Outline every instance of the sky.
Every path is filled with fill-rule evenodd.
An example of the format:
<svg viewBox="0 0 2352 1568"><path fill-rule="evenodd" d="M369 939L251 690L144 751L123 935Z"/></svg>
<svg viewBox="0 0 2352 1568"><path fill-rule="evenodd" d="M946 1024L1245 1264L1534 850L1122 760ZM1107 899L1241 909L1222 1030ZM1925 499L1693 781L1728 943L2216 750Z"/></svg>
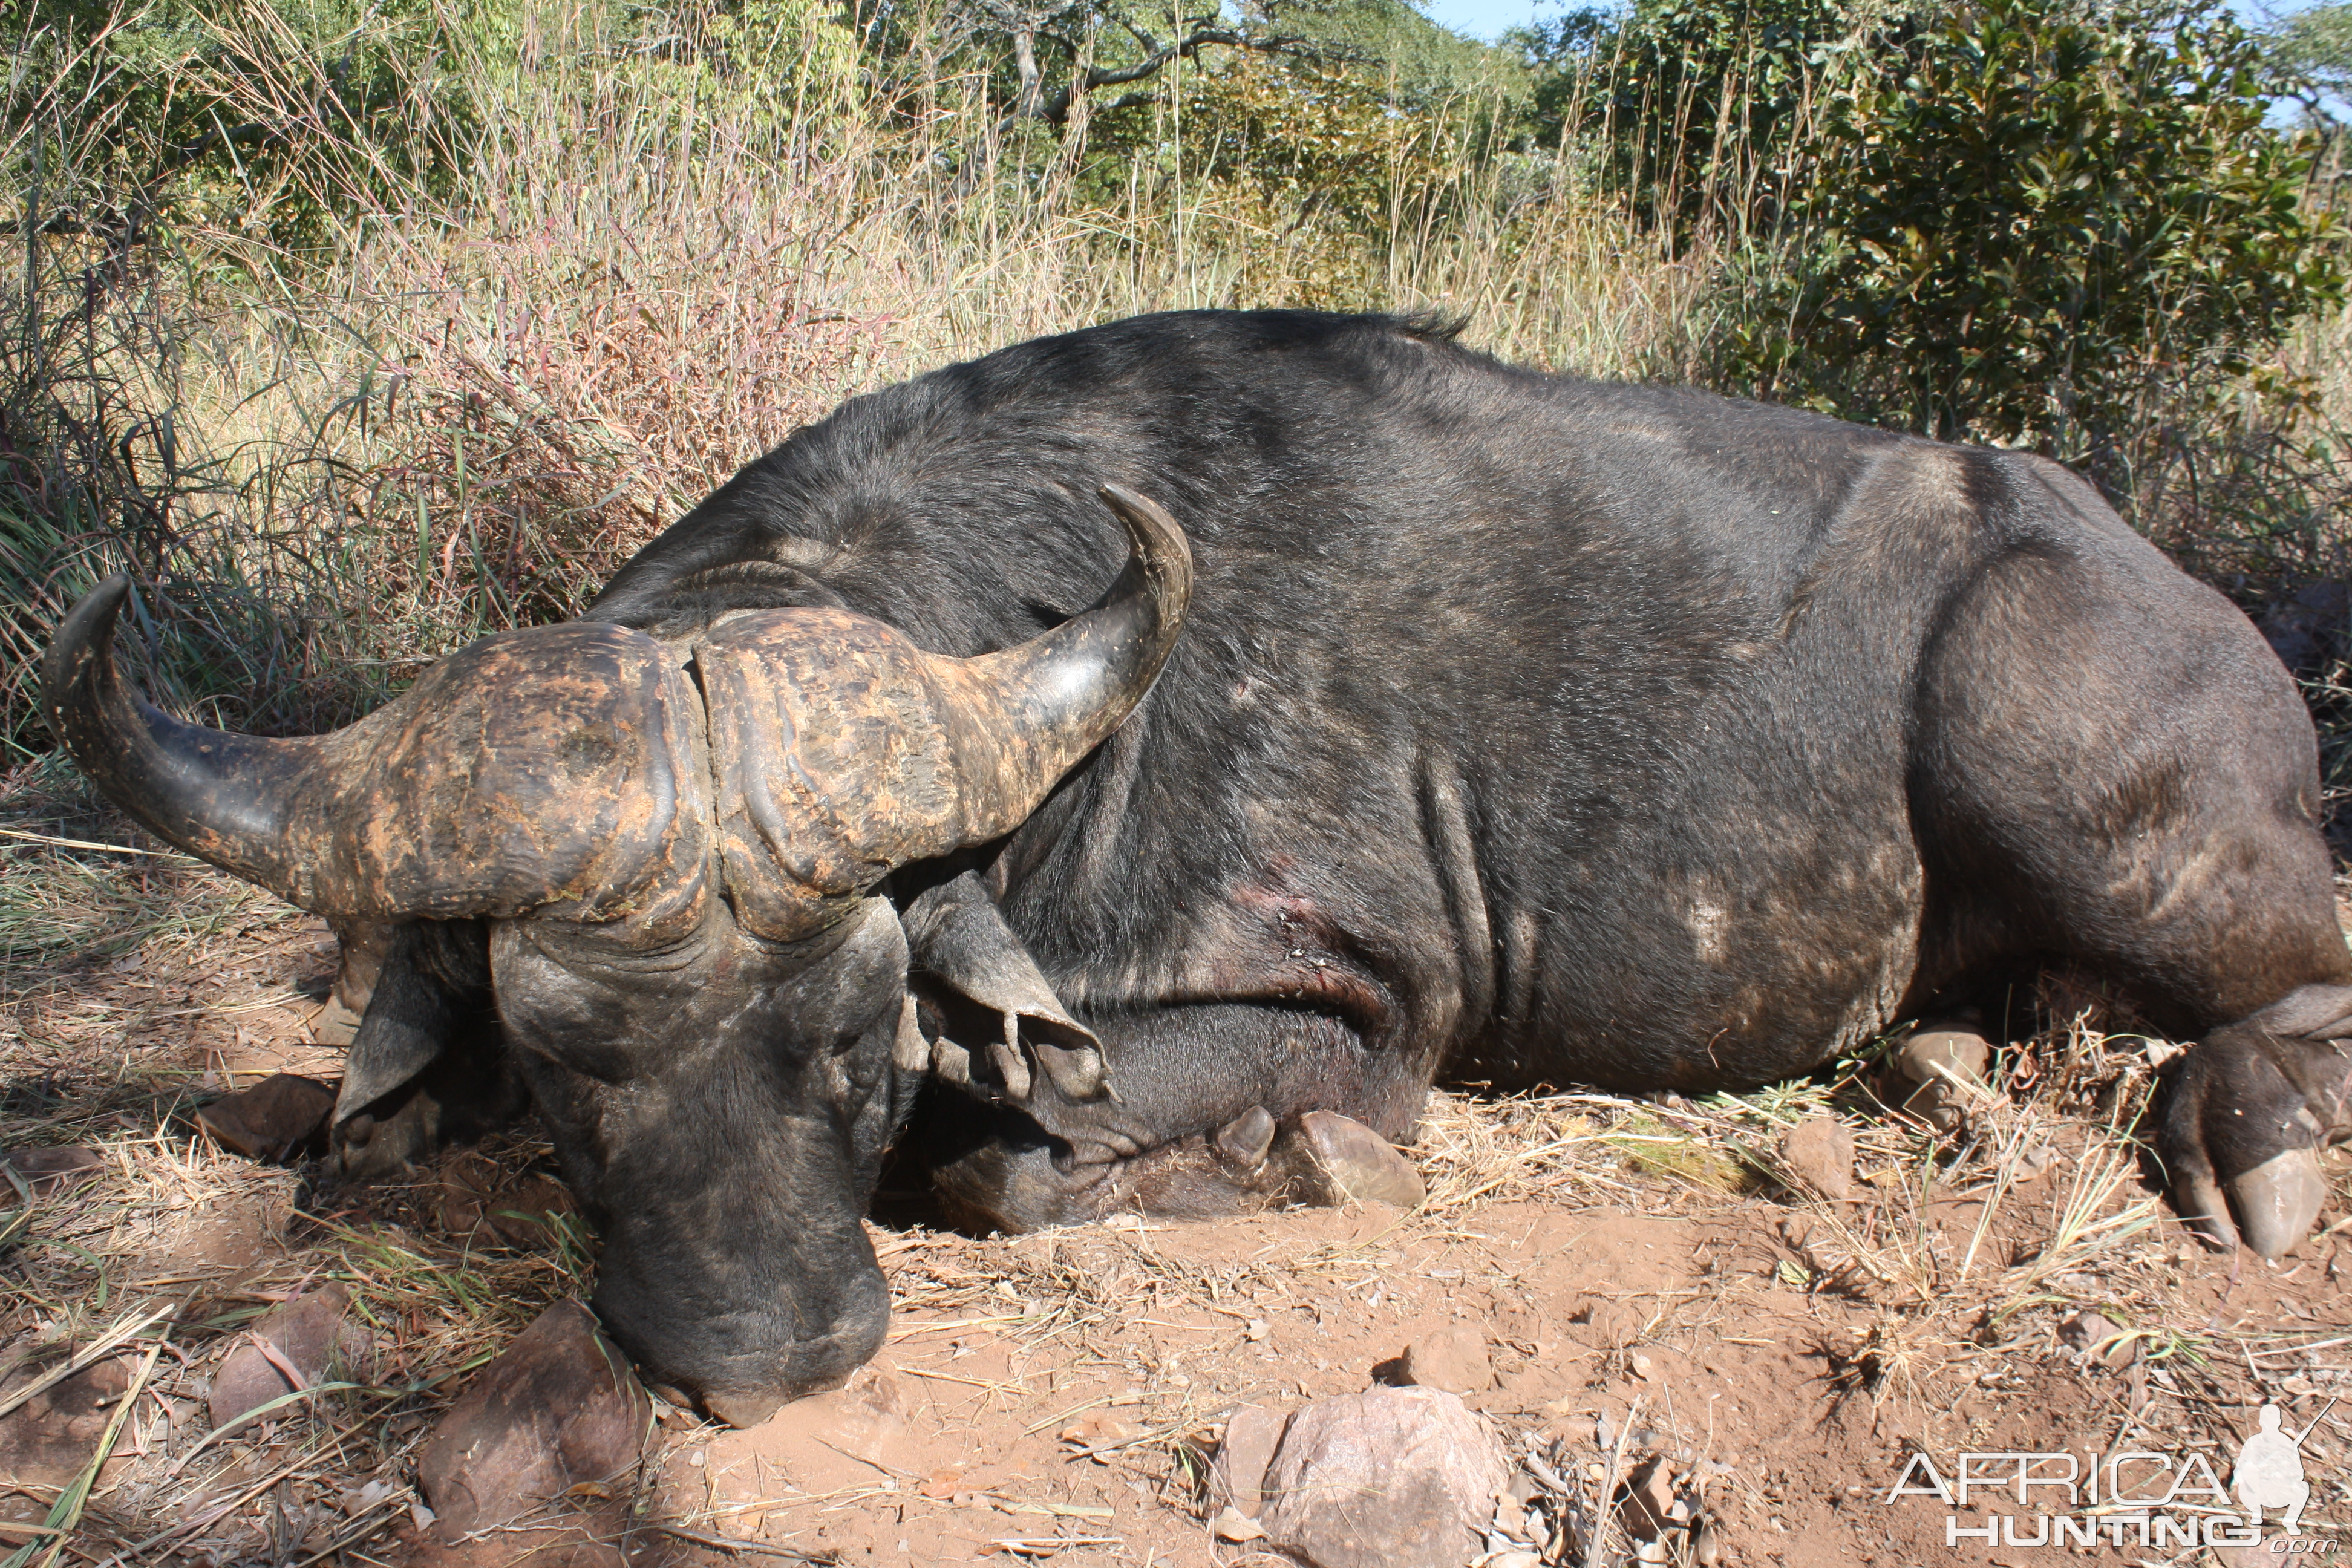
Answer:
<svg viewBox="0 0 2352 1568"><path fill-rule="evenodd" d="M1432 19L1457 32L1490 42L1497 38L1507 28L1527 23L1538 15L1538 0L1432 0L1425 12ZM1547 8L1555 12L1560 8L1555 3Z"/></svg>
<svg viewBox="0 0 2352 1568"><path fill-rule="evenodd" d="M1433 20L1465 36L1491 42L1497 39L1507 28L1531 21L1539 14L1554 16L1566 8L1556 0L1431 0L1425 13ZM2265 8L2252 0L2238 0L2230 8L2251 25ZM2301 9L2301 0L2276 0L2271 8L2282 14Z"/></svg>

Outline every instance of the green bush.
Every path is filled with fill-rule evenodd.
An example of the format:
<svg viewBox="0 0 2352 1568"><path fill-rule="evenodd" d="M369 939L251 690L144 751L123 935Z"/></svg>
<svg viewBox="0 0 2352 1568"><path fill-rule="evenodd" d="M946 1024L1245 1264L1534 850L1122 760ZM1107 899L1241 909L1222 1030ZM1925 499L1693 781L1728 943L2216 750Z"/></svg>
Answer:
<svg viewBox="0 0 2352 1568"><path fill-rule="evenodd" d="M2265 129L2267 79L2257 43L2211 0L2087 10L2050 0L1970 0L1881 39L1826 94L1811 168L1776 236L1740 253L1722 350L1725 377L1759 394L1934 434L2030 445L2097 465L2152 398L2177 407L2185 388L2240 386L2297 320L2344 297L2341 231L2333 216L2306 200L2307 152L2295 137Z"/></svg>

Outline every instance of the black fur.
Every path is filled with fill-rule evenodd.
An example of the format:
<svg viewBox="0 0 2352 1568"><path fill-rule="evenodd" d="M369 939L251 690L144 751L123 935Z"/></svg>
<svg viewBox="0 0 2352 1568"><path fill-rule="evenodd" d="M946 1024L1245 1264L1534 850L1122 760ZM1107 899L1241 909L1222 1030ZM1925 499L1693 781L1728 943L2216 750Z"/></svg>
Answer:
<svg viewBox="0 0 2352 1568"><path fill-rule="evenodd" d="M1200 575L1187 629L1151 697L1027 823L976 863L1007 924L1075 1015L1102 1037L1120 1099L992 1121L946 1173L960 1198L1006 1224L1050 1223L1129 1200L1192 1212L1252 1200L1252 1173L1219 1173L1217 1150L1265 1141L1214 1130L1328 1108L1402 1137L1435 1074L1645 1089L1754 1084L1804 1071L1974 974L2056 958L2105 973L2175 1029L2201 1032L2352 972L2334 916L2311 727L2288 677L2245 619L2129 531L2079 479L2029 455L1948 447L1700 393L1545 377L1460 348L1444 328L1370 316L1198 312L1146 317L1024 344L855 400L751 465L625 566L591 616L679 637L740 606L846 605L960 657L1011 647L1086 606L1118 569L1125 543L1095 491L1113 480L1160 501L1188 531ZM2183 1152L2243 1172L2279 1143ZM2200 1079L2190 1142L2232 1091ZM902 872L902 900L961 866Z"/></svg>

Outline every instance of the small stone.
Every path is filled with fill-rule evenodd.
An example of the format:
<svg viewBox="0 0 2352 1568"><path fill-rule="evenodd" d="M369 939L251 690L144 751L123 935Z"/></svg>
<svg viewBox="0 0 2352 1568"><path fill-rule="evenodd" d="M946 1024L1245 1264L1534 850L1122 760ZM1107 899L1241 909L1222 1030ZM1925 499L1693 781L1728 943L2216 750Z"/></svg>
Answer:
<svg viewBox="0 0 2352 1568"><path fill-rule="evenodd" d="M91 1179L108 1168L108 1162L99 1151L87 1147L72 1146L10 1151L0 1154L0 1158L37 1194L51 1192Z"/></svg>
<svg viewBox="0 0 2352 1568"><path fill-rule="evenodd" d="M1543 1558L1533 1551L1507 1551L1487 1555L1485 1560L1485 1568L1542 1568Z"/></svg>
<svg viewBox="0 0 2352 1568"><path fill-rule="evenodd" d="M39 1393L0 1421L0 1489L20 1490L47 1500L88 1468L111 1412L111 1402L124 1394L131 1383L131 1365L128 1356L103 1359Z"/></svg>
<svg viewBox="0 0 2352 1568"><path fill-rule="evenodd" d="M1267 1532L1258 1521L1229 1505L1222 1510L1211 1522L1212 1532L1220 1540L1233 1544L1264 1539Z"/></svg>
<svg viewBox="0 0 2352 1568"><path fill-rule="evenodd" d="M2114 1333L2114 1328L2109 1319L2096 1312L2082 1312L2071 1316L2063 1322L2059 1331L2062 1341L2078 1354L2087 1352Z"/></svg>
<svg viewBox="0 0 2352 1568"><path fill-rule="evenodd" d="M910 1409L904 1384L885 1372L856 1374L847 1386L787 1403L773 1413L772 1432L776 1437L802 1436L888 1473L908 1474Z"/></svg>
<svg viewBox="0 0 2352 1568"><path fill-rule="evenodd" d="M2047 1142L2039 1142L2020 1151L2014 1162L2014 1179L2020 1182L2030 1182L2038 1180L2056 1165L2063 1157L2055 1146Z"/></svg>
<svg viewBox="0 0 2352 1568"><path fill-rule="evenodd" d="M625 1359L603 1336L593 1315L579 1301L567 1300L548 1308L474 1378L422 1446L417 1463L417 1481L436 1516L433 1531L446 1545L537 1510L580 1482L608 1480L635 1463L651 1419L651 1402Z"/></svg>
<svg viewBox="0 0 2352 1568"><path fill-rule="evenodd" d="M1628 1531L1642 1541L1655 1541L1678 1522L1672 1515L1675 1500L1671 1469L1663 1458L1651 1458L1636 1468L1628 1479L1626 1499L1619 1505L1618 1517Z"/></svg>
<svg viewBox="0 0 2352 1568"><path fill-rule="evenodd" d="M1317 1399L1292 1415L1267 1472L1260 1517L1271 1542L1318 1568L1456 1568L1479 1552L1482 1526L1510 1475L1509 1461L1488 1424L1450 1393L1422 1387L1374 1387L1359 1394Z"/></svg>
<svg viewBox="0 0 2352 1568"><path fill-rule="evenodd" d="M1064 1426L1057 1434L1057 1440L1085 1452L1090 1452L1109 1445L1116 1445L1129 1440L1137 1435L1135 1430L1126 1423L1104 1413L1095 1413Z"/></svg>
<svg viewBox="0 0 2352 1568"><path fill-rule="evenodd" d="M1276 1412L1254 1404L1238 1406L1226 1420L1224 1435L1211 1466L1211 1498L1254 1518L1263 1502L1262 1483L1288 1422L1287 1413Z"/></svg>
<svg viewBox="0 0 2352 1568"><path fill-rule="evenodd" d="M1992 1056L1991 1043L1960 1020L1923 1019L1895 1054L1895 1065L1903 1080L1916 1086L1904 1101L1902 1109L1943 1131L1952 1131L1962 1123L1972 1091L1981 1089Z"/></svg>
<svg viewBox="0 0 2352 1568"><path fill-rule="evenodd" d="M340 1500L341 1509L347 1517L355 1517L372 1510L392 1494L394 1489L389 1482L379 1479L368 1481L361 1487L345 1491Z"/></svg>
<svg viewBox="0 0 2352 1568"><path fill-rule="evenodd" d="M302 1388L328 1380L339 1358L350 1295L341 1284L330 1284L277 1306L254 1322L240 1339L213 1379L208 1404L212 1425L219 1427L297 1390L285 1373L253 1340L263 1341L300 1375ZM296 1413L298 1406L289 1405L284 1413Z"/></svg>
<svg viewBox="0 0 2352 1568"><path fill-rule="evenodd" d="M1492 1388L1494 1380L1489 1350L1484 1336L1469 1325L1455 1323L1422 1335L1407 1345L1399 1360L1395 1377L1398 1383L1462 1394L1478 1392Z"/></svg>
<svg viewBox="0 0 2352 1568"><path fill-rule="evenodd" d="M1804 1119L1783 1136L1780 1152L1785 1164L1803 1184L1821 1196L1833 1200L1850 1199L1853 1192L1853 1167L1856 1149L1852 1133L1832 1116L1816 1116Z"/></svg>
<svg viewBox="0 0 2352 1568"><path fill-rule="evenodd" d="M197 1110L197 1119L218 1142L238 1152L256 1160L275 1161L322 1149L327 1119L336 1100L335 1089L314 1079L280 1072L246 1089L214 1101Z"/></svg>

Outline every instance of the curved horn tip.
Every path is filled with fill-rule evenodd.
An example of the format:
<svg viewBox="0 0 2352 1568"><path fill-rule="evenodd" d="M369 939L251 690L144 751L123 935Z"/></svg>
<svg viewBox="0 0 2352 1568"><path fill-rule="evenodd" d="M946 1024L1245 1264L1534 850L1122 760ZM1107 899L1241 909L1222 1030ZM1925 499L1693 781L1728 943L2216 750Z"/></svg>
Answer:
<svg viewBox="0 0 2352 1568"><path fill-rule="evenodd" d="M1183 531L1165 510L1150 499L1114 483L1106 483L1097 489L1097 497L1120 519L1129 535L1133 550L1148 565L1164 572L1171 563L1189 575L1191 562L1189 542Z"/></svg>
<svg viewBox="0 0 2352 1568"><path fill-rule="evenodd" d="M89 652L110 645L114 626L131 587L131 578L124 573L110 574L75 604L61 620L44 656L42 671L43 706L53 725L60 716L67 688L75 680Z"/></svg>

